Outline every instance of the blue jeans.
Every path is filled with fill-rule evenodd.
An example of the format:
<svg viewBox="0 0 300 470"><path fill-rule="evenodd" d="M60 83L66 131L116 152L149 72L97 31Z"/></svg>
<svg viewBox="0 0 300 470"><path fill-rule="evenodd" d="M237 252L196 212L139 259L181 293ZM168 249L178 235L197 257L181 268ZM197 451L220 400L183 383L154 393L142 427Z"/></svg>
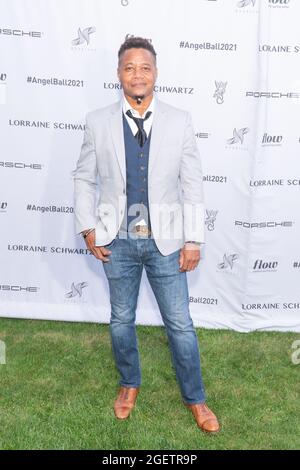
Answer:
<svg viewBox="0 0 300 470"><path fill-rule="evenodd" d="M134 239L128 238L122 238L118 236L107 246L112 252L108 256L111 261L102 263L109 285L111 309L110 329L113 352L117 368L121 376L120 385L127 387L139 387L141 383L141 373L135 323L137 302L143 266L157 301L167 334L174 368L184 402L190 404L201 403L205 401L205 394L201 371L199 350L197 337L189 311L189 298L186 273L179 271L179 250L167 256L163 256L157 248L154 239L138 237Z"/></svg>

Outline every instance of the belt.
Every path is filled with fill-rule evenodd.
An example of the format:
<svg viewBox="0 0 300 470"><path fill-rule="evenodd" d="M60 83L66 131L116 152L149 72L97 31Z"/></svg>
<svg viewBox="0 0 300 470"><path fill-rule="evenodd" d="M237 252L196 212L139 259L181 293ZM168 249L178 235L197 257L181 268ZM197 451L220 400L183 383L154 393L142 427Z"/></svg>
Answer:
<svg viewBox="0 0 300 470"><path fill-rule="evenodd" d="M145 236L145 235L149 236L151 235L151 231L149 227L146 225L135 225L132 231L138 235Z"/></svg>

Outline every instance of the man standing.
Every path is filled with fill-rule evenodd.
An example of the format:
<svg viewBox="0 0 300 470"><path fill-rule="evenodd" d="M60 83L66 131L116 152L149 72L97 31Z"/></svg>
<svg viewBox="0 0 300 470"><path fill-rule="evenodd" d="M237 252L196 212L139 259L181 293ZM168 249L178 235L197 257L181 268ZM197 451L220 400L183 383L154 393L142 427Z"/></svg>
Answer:
<svg viewBox="0 0 300 470"><path fill-rule="evenodd" d="M189 311L189 299L186 272L195 269L200 259L200 246L204 239L204 213L201 164L189 113L163 103L155 97L153 91L157 75L156 53L151 43L145 39L136 37L126 40L119 49L118 76L123 88L123 97L121 101L105 108L88 113L86 119L86 128L80 156L74 174L76 232L82 234L90 251L101 261L109 284L111 311L110 328L114 358L121 378L119 394L114 403L114 411L117 418L126 419L134 407L141 383L141 374L135 326L135 315L143 266L158 304L167 333L172 359L183 400L186 406L190 408L199 427L206 432L217 432L220 428L217 418L205 403L205 393L201 375L200 358L197 337ZM99 187L98 199L95 195Z"/></svg>

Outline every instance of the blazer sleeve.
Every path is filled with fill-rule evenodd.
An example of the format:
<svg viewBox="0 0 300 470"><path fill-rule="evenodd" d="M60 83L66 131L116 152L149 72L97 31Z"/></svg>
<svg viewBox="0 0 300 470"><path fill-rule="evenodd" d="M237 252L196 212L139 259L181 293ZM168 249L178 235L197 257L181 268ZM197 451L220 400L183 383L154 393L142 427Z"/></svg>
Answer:
<svg viewBox="0 0 300 470"><path fill-rule="evenodd" d="M198 149L195 136L190 113L186 113L185 129L183 141L182 157L180 167L180 179L182 195L183 215L184 241L190 240L204 243L204 204L203 177L200 153Z"/></svg>
<svg viewBox="0 0 300 470"><path fill-rule="evenodd" d="M93 133L91 127L89 114L87 114L85 121L85 130L79 158L75 170L73 171L74 187L74 203L75 223L76 233L80 233L84 230L95 227L98 220L95 213L97 186L97 169L95 145Z"/></svg>

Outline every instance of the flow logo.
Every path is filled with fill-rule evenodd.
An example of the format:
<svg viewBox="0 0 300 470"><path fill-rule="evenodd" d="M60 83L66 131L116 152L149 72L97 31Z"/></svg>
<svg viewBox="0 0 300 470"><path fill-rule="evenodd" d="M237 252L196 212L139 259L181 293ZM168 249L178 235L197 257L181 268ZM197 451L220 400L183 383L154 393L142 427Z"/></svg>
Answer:
<svg viewBox="0 0 300 470"><path fill-rule="evenodd" d="M0 213L2 212L6 212L7 206L7 202L0 202Z"/></svg>
<svg viewBox="0 0 300 470"><path fill-rule="evenodd" d="M7 82L6 84L7 74L5 73L0 73L0 104L6 104L6 92Z"/></svg>
<svg viewBox="0 0 300 470"><path fill-rule="evenodd" d="M269 0L269 6L271 7L275 6L273 7L286 7L290 2L290 0Z"/></svg>

